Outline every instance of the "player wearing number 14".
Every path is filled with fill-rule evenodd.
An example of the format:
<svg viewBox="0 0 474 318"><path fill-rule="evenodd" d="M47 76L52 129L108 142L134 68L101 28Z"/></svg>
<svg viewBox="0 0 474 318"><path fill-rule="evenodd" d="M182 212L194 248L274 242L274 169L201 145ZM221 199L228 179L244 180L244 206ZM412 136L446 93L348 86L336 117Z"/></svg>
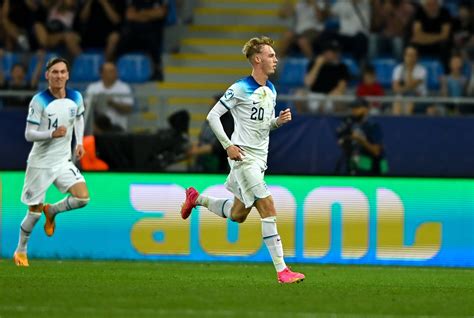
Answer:
<svg viewBox="0 0 474 318"><path fill-rule="evenodd" d="M75 154L79 160L85 153L82 143L84 130L84 105L82 95L77 91L65 87L69 76L69 62L61 57L56 57L47 62L45 76L48 82L48 89L36 94L30 102L25 133L26 140L34 143L29 155L21 201L29 207L20 227L20 233L18 245L13 257L16 266L28 266L27 245L31 233L41 214L45 214L46 221L44 227L46 235L53 236L55 228L55 218L58 213L83 207L89 202L89 195L84 178L72 162L71 145L73 130L75 134L76 143ZM51 205L44 203L46 192L53 183L61 192L70 194L60 201Z"/></svg>

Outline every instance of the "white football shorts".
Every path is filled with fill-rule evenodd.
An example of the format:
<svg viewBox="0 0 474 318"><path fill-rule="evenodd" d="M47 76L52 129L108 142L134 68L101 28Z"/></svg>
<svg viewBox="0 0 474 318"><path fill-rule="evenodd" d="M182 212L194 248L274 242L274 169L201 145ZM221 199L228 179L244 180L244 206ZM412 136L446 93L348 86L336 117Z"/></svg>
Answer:
<svg viewBox="0 0 474 318"><path fill-rule="evenodd" d="M252 207L256 200L267 197L271 195L264 180L264 175L265 169L255 160L250 159L248 157L241 161L235 161L228 159L231 169L229 174L225 183L226 188L238 198L242 202L243 202L246 208Z"/></svg>
<svg viewBox="0 0 474 318"><path fill-rule="evenodd" d="M47 190L54 183L60 192L65 193L75 184L81 182L85 182L85 180L78 168L71 162L67 162L67 163L49 168L37 168L28 166L26 171L24 185L22 193L21 201L28 206L44 203Z"/></svg>

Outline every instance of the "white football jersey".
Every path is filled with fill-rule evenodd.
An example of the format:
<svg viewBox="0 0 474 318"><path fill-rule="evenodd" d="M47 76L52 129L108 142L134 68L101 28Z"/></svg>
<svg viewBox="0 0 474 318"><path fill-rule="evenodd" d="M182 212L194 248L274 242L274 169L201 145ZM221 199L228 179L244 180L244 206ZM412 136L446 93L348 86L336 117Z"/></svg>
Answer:
<svg viewBox="0 0 474 318"><path fill-rule="evenodd" d="M225 93L221 98L220 101L231 113L234 119L234 131L231 138L232 143L241 147L246 153L258 159L263 160L266 164L269 142L269 134L271 126L271 120L275 118L276 92L273 84L268 80L264 87L257 83L251 75L234 83Z"/></svg>
<svg viewBox="0 0 474 318"><path fill-rule="evenodd" d="M78 91L70 89L66 89L66 98L57 98L51 94L48 88L33 97L30 103L27 122L39 126L38 131L49 131L57 129L60 126L64 126L68 129L65 136L61 138L55 138L43 141L35 141L28 157L28 165L32 167L43 168L49 168L52 166L62 164L71 160L71 143L76 117L81 116L84 112L84 105L82 96Z"/></svg>

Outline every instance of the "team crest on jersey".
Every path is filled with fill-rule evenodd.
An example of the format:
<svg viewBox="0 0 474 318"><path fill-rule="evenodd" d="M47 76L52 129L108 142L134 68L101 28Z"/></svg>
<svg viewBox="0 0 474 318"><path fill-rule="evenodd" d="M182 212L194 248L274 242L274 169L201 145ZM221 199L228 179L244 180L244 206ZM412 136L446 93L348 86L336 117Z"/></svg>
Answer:
<svg viewBox="0 0 474 318"><path fill-rule="evenodd" d="M76 115L76 110L77 109L73 108L68 109L70 110L70 117L75 117Z"/></svg>
<svg viewBox="0 0 474 318"><path fill-rule="evenodd" d="M231 89L229 89L225 92L224 97L227 101L228 100L232 99L234 96L234 91Z"/></svg>

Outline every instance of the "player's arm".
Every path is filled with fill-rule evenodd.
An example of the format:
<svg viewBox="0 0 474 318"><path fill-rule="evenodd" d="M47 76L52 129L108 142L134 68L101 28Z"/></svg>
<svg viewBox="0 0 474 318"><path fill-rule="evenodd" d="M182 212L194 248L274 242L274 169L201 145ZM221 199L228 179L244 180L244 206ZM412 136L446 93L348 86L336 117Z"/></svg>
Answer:
<svg viewBox="0 0 474 318"><path fill-rule="evenodd" d="M31 122L27 122L26 128L25 131L25 139L29 142L43 141L55 138L60 138L65 136L67 130L65 126L59 126L56 130L38 131L39 125Z"/></svg>
<svg viewBox="0 0 474 318"><path fill-rule="evenodd" d="M241 161L244 154L243 150L237 146L233 145L231 141L226 134L221 121L220 117L225 114L228 110L219 100L213 108L212 108L207 117L208 122L216 137L227 152L228 156L231 160Z"/></svg>
<svg viewBox="0 0 474 318"><path fill-rule="evenodd" d="M83 145L84 128L85 126L84 121L84 117L85 116L81 115L77 117L76 118L74 125L74 129L76 141L76 147L75 154L77 158L79 160L84 156L85 152Z"/></svg>
<svg viewBox="0 0 474 318"><path fill-rule="evenodd" d="M291 110L288 108L280 112L279 116L275 118L270 121L270 129L273 130L278 128L292 120Z"/></svg>

